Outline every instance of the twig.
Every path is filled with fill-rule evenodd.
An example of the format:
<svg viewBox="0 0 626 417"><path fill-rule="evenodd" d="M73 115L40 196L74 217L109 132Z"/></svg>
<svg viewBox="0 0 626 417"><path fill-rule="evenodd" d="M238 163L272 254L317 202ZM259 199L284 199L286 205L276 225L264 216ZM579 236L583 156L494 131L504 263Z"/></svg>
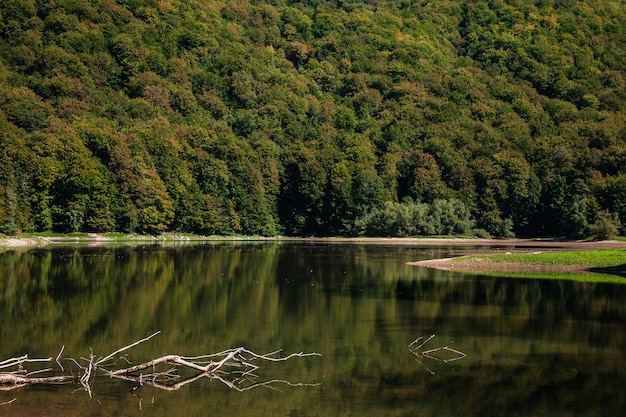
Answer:
<svg viewBox="0 0 626 417"><path fill-rule="evenodd" d="M423 363L419 358L416 358L416 361L432 375L435 375L436 373L425 365Z"/></svg>
<svg viewBox="0 0 626 417"><path fill-rule="evenodd" d="M436 373L421 362L420 358L425 358L445 363L456 361L464 358L467 356L464 352L448 347L451 345L447 345L440 347L433 348L426 350L419 350L436 336L434 334L422 342L424 338L423 336L416 339L408 345L409 352L416 356L416 360L420 363L421 366L434 375ZM458 356L447 359L443 359L432 355L434 352L448 351ZM420 344L414 348L413 346L417 344Z"/></svg>
<svg viewBox="0 0 626 417"><path fill-rule="evenodd" d="M446 362L446 363L462 359L466 357L468 355L463 352L450 348L448 347L450 346L445 346L443 349L454 353L460 356L458 356L458 357L445 360L443 361Z"/></svg>
<svg viewBox="0 0 626 417"><path fill-rule="evenodd" d="M65 346L66 345L63 345L60 350L55 360L57 364L60 368L63 373L64 371L64 369L61 363L60 362L61 356L64 350Z"/></svg>
<svg viewBox="0 0 626 417"><path fill-rule="evenodd" d="M105 362L113 357L117 354L127 350L152 338L161 333L161 331L160 330L145 338L131 344L123 347L115 351L107 356L103 358L98 360L95 364L96 366L104 362Z"/></svg>
<svg viewBox="0 0 626 417"><path fill-rule="evenodd" d="M52 368L46 368L48 369L43 369L30 372L26 374L26 377L31 377L32 375L49 372L50 371L52 371Z"/></svg>
<svg viewBox="0 0 626 417"><path fill-rule="evenodd" d="M25 361L28 357L27 355L22 355L24 356L18 357L10 358L3 361L0 361L0 369L13 366L17 363Z"/></svg>
<svg viewBox="0 0 626 417"><path fill-rule="evenodd" d="M417 350L419 349L431 340L437 336L434 334L431 335L431 336L418 346L413 349L413 350ZM421 337L417 339L409 346L410 348L412 344L416 343L420 340L424 338L422 337Z"/></svg>
<svg viewBox="0 0 626 417"><path fill-rule="evenodd" d="M22 355L24 356L11 358L0 362L0 369L13 367L15 366L19 366L26 363L46 362L50 362L53 358L41 358L29 359L27 355Z"/></svg>

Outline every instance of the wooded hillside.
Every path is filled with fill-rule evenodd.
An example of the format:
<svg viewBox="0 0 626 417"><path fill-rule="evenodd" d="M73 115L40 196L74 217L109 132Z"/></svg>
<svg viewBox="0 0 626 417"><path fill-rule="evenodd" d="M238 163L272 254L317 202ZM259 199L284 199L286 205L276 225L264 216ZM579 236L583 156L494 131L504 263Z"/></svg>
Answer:
<svg viewBox="0 0 626 417"><path fill-rule="evenodd" d="M624 0L359 1L211 0L2 0L0 10L0 233L11 234L23 231L131 231L145 233L181 231L205 234L370 235L473 234L499 236L586 236L603 231L626 233L626 4Z"/></svg>

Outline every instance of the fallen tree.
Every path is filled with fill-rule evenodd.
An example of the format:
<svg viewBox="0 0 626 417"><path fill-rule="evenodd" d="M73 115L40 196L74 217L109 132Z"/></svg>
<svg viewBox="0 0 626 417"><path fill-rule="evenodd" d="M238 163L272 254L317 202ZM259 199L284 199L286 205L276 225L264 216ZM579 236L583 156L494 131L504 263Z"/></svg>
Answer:
<svg viewBox="0 0 626 417"><path fill-rule="evenodd" d="M78 383L91 395L91 381L97 376L106 376L134 382L139 386L146 385L169 391L177 390L186 385L203 378L217 380L236 390L243 391L258 387L281 383L293 386L312 386L316 384L293 383L285 380L275 379L259 382L259 377L254 372L260 367L253 362L281 362L297 357L322 356L318 353L293 353L286 356L278 356L281 350L263 354L258 354L243 347L230 349L217 353L195 356L185 356L170 354L133 365L128 360L122 353L157 336L161 331L118 349L106 356L96 358L93 353L87 358L62 358L64 346L56 357L32 359L25 355L8 359L0 362L0 389L6 391L34 384L55 384ZM61 361L68 361L76 365L78 373L66 371ZM28 371L29 364L47 364L47 367L33 371ZM182 369L192 370L191 374L185 377L181 374ZM118 362L122 360L129 366L119 367Z"/></svg>

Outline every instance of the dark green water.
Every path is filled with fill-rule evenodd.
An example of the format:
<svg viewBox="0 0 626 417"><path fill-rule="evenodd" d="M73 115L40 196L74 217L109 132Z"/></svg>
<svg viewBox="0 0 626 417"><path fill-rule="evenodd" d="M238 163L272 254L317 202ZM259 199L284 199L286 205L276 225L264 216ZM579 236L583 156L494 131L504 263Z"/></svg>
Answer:
<svg viewBox="0 0 626 417"><path fill-rule="evenodd" d="M243 345L259 354L281 349L285 352L318 352L323 356L300 358L277 364L260 365L257 382L273 379L312 385L294 386L280 383L239 392L218 381L204 378L173 392L104 377L94 379L91 398L79 385L35 386L0 392L0 406L0 416L292 416L622 416L626 408L626 285L484 277L406 266L406 262L458 254L460 248L334 244L225 243L212 245L121 247L64 247L0 252L0 360L27 353L32 357L55 357L63 344L65 357L102 356L161 329L162 334L126 353L136 363L166 354L201 355ZM412 355L407 346L417 337L437 334L423 349L448 345L468 355L463 359L447 363Z"/></svg>

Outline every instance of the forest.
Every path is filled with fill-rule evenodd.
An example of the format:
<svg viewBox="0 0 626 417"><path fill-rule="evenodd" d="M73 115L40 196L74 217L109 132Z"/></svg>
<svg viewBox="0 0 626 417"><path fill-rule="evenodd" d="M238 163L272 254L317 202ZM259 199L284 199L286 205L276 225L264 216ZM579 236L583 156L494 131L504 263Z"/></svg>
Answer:
<svg viewBox="0 0 626 417"><path fill-rule="evenodd" d="M7 235L29 232L120 232L155 234L180 232L210 235L365 236L417 236L421 235L599 237L626 235L626 0L431 0L3 0L0 4L0 233Z"/></svg>

